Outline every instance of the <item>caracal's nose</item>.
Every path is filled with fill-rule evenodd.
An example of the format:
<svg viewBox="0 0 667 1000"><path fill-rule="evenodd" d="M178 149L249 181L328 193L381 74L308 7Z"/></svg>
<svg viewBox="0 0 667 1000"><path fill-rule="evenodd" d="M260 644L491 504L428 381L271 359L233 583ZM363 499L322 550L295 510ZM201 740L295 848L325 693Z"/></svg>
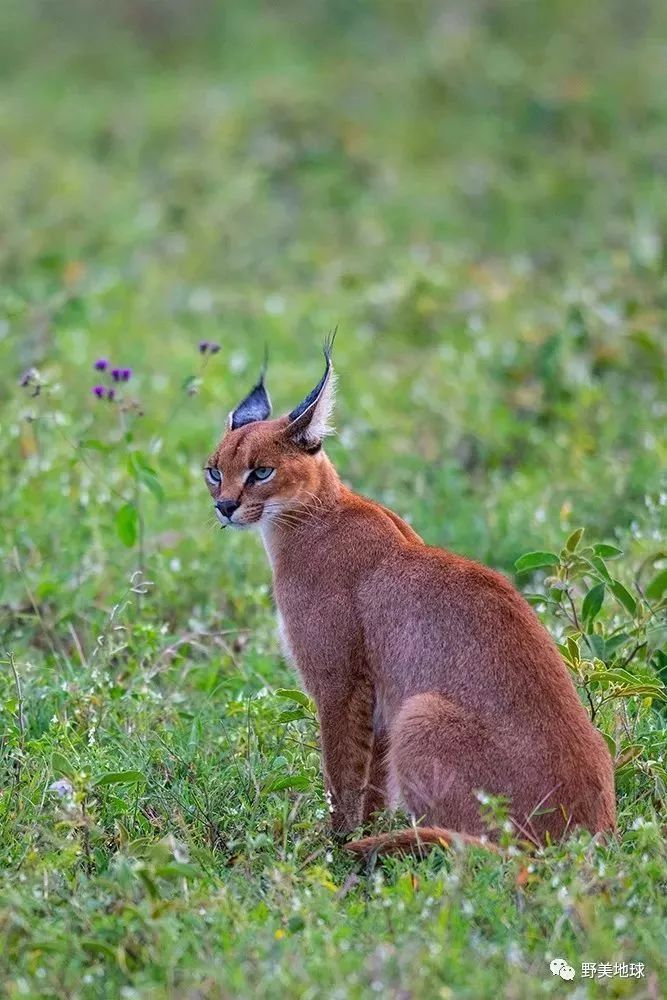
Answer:
<svg viewBox="0 0 667 1000"><path fill-rule="evenodd" d="M236 500L219 500L215 505L219 512L224 516L231 518L233 514L241 504Z"/></svg>

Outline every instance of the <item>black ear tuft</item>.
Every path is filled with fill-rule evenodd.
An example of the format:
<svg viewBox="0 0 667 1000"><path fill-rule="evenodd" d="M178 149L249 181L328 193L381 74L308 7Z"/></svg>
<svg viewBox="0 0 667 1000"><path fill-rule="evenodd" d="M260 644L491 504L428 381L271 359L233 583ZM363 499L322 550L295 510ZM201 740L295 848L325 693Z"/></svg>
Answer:
<svg viewBox="0 0 667 1000"><path fill-rule="evenodd" d="M325 371L317 385L300 404L289 413L288 418L291 423L301 416L316 402L322 391L330 375L332 367L331 355L337 331L336 327L333 332L328 335L323 345L323 350L326 364Z"/></svg>
<svg viewBox="0 0 667 1000"><path fill-rule="evenodd" d="M258 381L250 392L229 415L229 428L234 430L247 424L268 419L271 414L271 402L265 387L265 379L267 360L265 356L265 361Z"/></svg>
<svg viewBox="0 0 667 1000"><path fill-rule="evenodd" d="M325 434L332 432L329 423L332 411L335 378L331 358L337 328L326 339L323 346L325 361L325 371L317 384L301 403L288 414L287 434L307 448L317 444Z"/></svg>

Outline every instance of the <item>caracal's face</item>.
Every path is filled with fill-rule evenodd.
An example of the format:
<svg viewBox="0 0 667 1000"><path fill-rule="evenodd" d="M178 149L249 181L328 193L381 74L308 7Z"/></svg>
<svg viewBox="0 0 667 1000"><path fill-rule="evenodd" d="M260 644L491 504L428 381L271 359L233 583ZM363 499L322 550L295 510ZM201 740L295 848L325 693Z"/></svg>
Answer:
<svg viewBox="0 0 667 1000"><path fill-rule="evenodd" d="M285 433L287 418L263 420L226 432L217 449L209 459L204 470L205 479L213 501L216 516L223 527L230 526L237 528L262 527L274 519L288 520L289 512L308 505L312 499L317 477L318 455L308 454L289 440Z"/></svg>
<svg viewBox="0 0 667 1000"><path fill-rule="evenodd" d="M277 520L294 524L300 517L298 512L318 503L316 492L322 466L322 438L330 429L329 419L332 407L334 378L331 357L333 334L324 343L325 372L316 386L296 408L282 418L271 420L271 403L264 384L265 368L251 391L228 416L228 429L204 470L206 482L213 501L216 515L222 525L243 528L266 525Z"/></svg>

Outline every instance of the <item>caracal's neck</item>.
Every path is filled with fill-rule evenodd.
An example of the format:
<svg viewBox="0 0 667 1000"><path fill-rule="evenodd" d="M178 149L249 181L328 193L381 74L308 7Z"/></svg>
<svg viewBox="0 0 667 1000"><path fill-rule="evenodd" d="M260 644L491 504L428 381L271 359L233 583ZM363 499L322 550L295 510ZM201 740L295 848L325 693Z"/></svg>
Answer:
<svg viewBox="0 0 667 1000"><path fill-rule="evenodd" d="M296 548L309 545L309 536L315 525L331 514L343 501L344 495L349 492L343 485L333 465L322 451L319 456L312 480L306 484L293 507L286 510L284 515L279 515L269 520L261 526L261 533L264 545L272 570L275 575L282 555L286 553L294 554Z"/></svg>

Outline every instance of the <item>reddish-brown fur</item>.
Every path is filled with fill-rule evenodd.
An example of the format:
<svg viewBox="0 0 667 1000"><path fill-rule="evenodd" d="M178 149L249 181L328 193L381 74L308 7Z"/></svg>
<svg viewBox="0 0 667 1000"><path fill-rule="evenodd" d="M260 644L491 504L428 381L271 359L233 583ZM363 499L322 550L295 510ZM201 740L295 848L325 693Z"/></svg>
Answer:
<svg viewBox="0 0 667 1000"><path fill-rule="evenodd" d="M235 526L259 525L271 565L283 644L318 707L325 780L333 800L333 827L340 832L351 831L380 807L401 806L434 830L423 830L422 842L450 841L451 831L476 836L485 833L477 791L506 796L517 831L537 842L561 837L575 825L602 832L614 829L615 811L612 763L605 743L591 723L555 645L525 601L503 575L470 560L426 544L398 515L346 488L322 449L312 453L325 430L331 404L331 366L321 393L300 418L259 419L227 432L208 464L223 475L222 485L208 484L214 500L240 500L232 521ZM418 839L413 830L405 834L366 839L350 846L359 851L400 848ZM259 465L277 470L269 482L243 484L244 474Z"/></svg>

